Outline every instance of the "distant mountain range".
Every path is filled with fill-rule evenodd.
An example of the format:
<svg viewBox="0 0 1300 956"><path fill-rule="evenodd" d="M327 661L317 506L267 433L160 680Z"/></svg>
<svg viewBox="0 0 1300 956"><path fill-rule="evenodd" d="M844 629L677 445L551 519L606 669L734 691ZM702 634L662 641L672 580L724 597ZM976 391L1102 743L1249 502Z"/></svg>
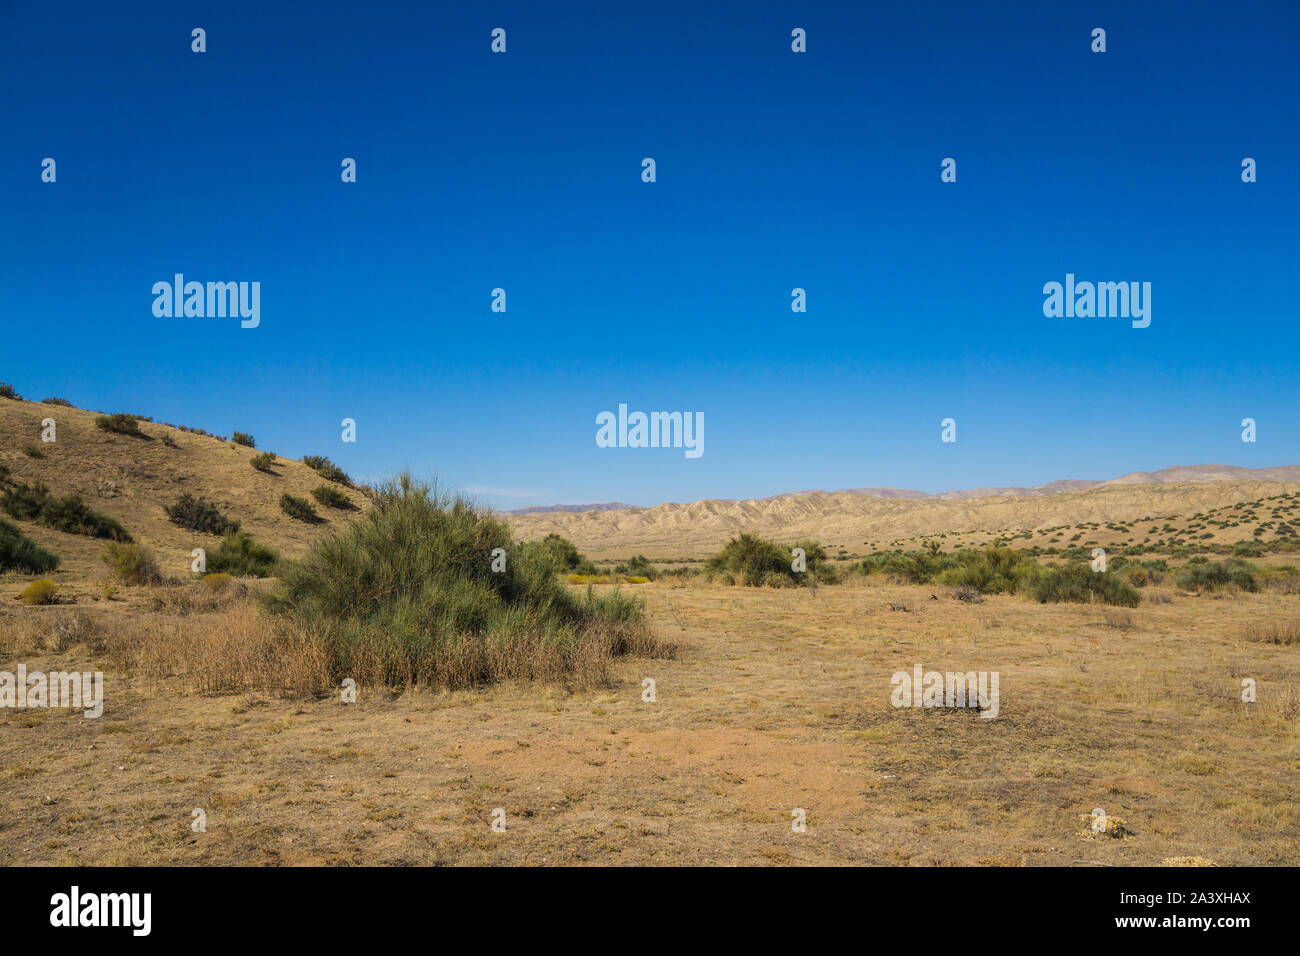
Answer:
<svg viewBox="0 0 1300 956"><path fill-rule="evenodd" d="M1300 482L1300 466L1285 466L1254 468L1216 464L1205 465L1175 466L1152 472L1133 472L1111 480L1061 479L1031 487L988 487L932 493L888 487L868 487L840 489L832 494L850 494L876 498L926 500L954 500L980 498L1041 496L1111 485L1162 484L1190 482L1239 481L1271 481ZM515 509L505 513L517 515L562 512L569 513L602 512L620 510L640 511L647 509L619 502L589 504L537 506ZM769 501L815 494L829 494L820 488L775 494L759 500ZM734 501L738 499L712 499L719 501Z"/></svg>
<svg viewBox="0 0 1300 956"><path fill-rule="evenodd" d="M558 512L571 513L598 512L633 509L637 506L619 502L609 502L605 503L535 506L511 510L505 513L512 514L554 513Z"/></svg>
<svg viewBox="0 0 1300 956"><path fill-rule="evenodd" d="M1252 537L1266 517L1282 520L1282 496L1300 492L1300 466L1255 469L1222 465L1201 465L1132 473L1108 481L1064 480L1033 487L980 488L932 494L889 487L787 493L760 500L707 500L642 508L608 504L601 510L530 511L503 516L518 536L529 540L558 532L595 559L643 554L652 559L710 555L742 530L783 542L811 540L855 554L891 547L917 547L922 539L939 538L945 549L982 546L999 538L1014 537L1021 547L1059 547L1092 541L1111 547L1194 535L1224 545ZM1252 521L1239 507L1249 505L1268 510Z"/></svg>

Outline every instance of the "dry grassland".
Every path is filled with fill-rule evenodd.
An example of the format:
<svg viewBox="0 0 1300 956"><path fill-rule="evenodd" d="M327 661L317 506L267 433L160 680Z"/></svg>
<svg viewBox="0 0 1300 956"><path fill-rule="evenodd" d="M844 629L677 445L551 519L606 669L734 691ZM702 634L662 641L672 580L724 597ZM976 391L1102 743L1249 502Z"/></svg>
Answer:
<svg viewBox="0 0 1300 956"><path fill-rule="evenodd" d="M105 669L107 703L97 721L55 710L0 710L0 864L769 864L1028 865L1155 864L1187 857L1228 865L1300 863L1300 646L1267 636L1294 634L1300 596L1268 592L1149 601L1130 611L992 597L971 606L931 587L895 585L874 577L810 591L658 583L638 587L658 634L680 645L675 660L619 659L596 689L517 683L451 693L362 687L357 703L272 689L215 690L253 681L231 649L260 626L258 612L236 595L209 605L130 588L125 599L86 607L6 607L0 614L0 667ZM969 711L891 708L889 675L917 664L933 670L996 670L1001 674L999 716L989 721ZM185 667L206 645L231 671L208 687ZM1086 817L1102 807L1112 823L1105 835L1092 834ZM1258 681L1258 703L1240 702L1243 677ZM195 808L207 812L207 832L190 830ZM642 702L642 680L656 681L656 703ZM492 832L491 813L505 809L507 832ZM791 829L795 809L806 810L807 832Z"/></svg>

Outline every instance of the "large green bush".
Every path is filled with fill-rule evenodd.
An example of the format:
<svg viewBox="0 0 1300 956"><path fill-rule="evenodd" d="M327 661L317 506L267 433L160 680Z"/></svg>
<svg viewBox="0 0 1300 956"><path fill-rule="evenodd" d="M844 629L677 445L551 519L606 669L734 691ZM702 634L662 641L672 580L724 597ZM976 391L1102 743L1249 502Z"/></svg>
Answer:
<svg viewBox="0 0 1300 956"><path fill-rule="evenodd" d="M1101 603L1135 608L1141 601L1139 593L1129 582L1112 571L1094 572L1088 564L1072 563L1053 568L1045 568L1029 583L1028 591L1033 598L1044 603L1052 602Z"/></svg>
<svg viewBox="0 0 1300 956"><path fill-rule="evenodd" d="M501 678L558 676L582 672L612 654L653 648L639 602L615 592L596 598L590 587L584 600L559 582L560 566L548 548L513 544L508 527L463 499L446 496L405 476L378 489L372 509L318 542L306 556L283 569L281 588L269 599L270 608L295 623L297 631L321 642L334 675L389 683L426 682L460 686ZM493 571L493 552L500 547L506 553L505 570Z"/></svg>

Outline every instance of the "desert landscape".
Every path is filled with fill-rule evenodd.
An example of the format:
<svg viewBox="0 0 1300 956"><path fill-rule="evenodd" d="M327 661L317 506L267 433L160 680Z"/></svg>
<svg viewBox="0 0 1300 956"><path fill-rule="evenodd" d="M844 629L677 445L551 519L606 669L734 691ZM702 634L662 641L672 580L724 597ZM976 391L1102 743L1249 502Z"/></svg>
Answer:
<svg viewBox="0 0 1300 956"><path fill-rule="evenodd" d="M0 578L0 671L104 672L103 715L45 707L0 707L0 861L6 865L109 864L401 865L464 864L1294 865L1300 858L1300 658L1300 468L1182 467L1108 481L925 496L878 488L580 512L480 513L400 488L356 484L325 458L268 460L250 436L212 435L146 419L18 398L0 400L0 448L9 567ZM483 534L483 581L498 538L523 596L464 620L425 579L424 611L452 622L432 636L401 607L380 620L358 605L382 601L360 583L343 609L330 602L349 589L343 552L408 520L432 520L430 535L460 533ZM1000 674L997 707L896 707L894 676L916 669ZM784 563L800 546L808 569L754 571L754 555ZM388 633L417 635L399 649L373 643ZM374 573L387 582L415 572L399 567ZM58 564L37 572L26 566L45 553Z"/></svg>

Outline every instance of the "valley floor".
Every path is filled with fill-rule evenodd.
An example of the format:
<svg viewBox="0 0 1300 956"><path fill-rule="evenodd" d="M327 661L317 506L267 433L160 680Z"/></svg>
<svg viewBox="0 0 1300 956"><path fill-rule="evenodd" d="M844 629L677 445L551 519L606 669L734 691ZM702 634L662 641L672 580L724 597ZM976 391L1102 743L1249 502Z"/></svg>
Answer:
<svg viewBox="0 0 1300 956"><path fill-rule="evenodd" d="M811 591L658 583L639 587L659 634L681 645L676 660L620 659L614 685L594 691L519 684L450 693L416 689L398 695L362 686L356 704L255 694L197 695L113 672L83 647L20 658L31 669L104 669L107 703L99 720L52 710L0 710L0 864L325 864L643 864L1126 865L1196 858L1219 864L1300 864L1300 646L1249 641L1248 624L1300 619L1300 596L1272 593L1172 597L1128 611L1084 605L1036 605L1014 596L965 605L940 588L889 584L875 577ZM1000 672L1000 713L989 721L970 711L891 707L891 674L918 664L927 670ZM24 614L67 614L68 608L9 608L0 613L0 628ZM1093 834L1088 822L1097 807L1110 819L1106 834ZM1241 702L1242 678L1257 681L1258 702ZM642 702L643 679L655 680L656 702ZM194 809L206 813L206 833L190 829ZM505 833L491 829L494 809L505 810ZM806 833L791 828L797 809L806 812ZM12 670L19 659L5 653L0 668Z"/></svg>

